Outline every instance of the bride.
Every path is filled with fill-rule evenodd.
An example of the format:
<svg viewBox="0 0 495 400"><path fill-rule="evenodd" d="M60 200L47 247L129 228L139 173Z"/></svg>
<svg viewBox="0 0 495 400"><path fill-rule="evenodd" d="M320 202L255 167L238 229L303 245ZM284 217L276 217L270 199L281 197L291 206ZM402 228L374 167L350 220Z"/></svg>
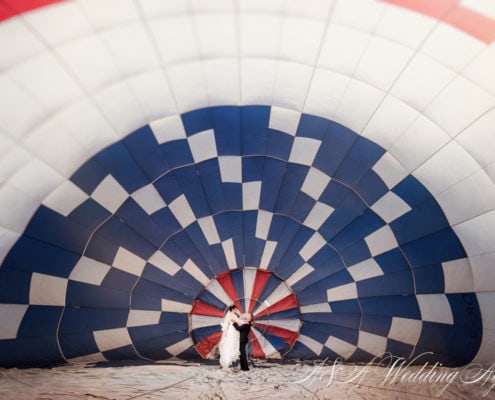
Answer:
<svg viewBox="0 0 495 400"><path fill-rule="evenodd" d="M222 336L219 344L220 360L220 365L226 369L230 367L232 363L238 360L239 356L239 331L232 325L235 323L242 324L246 322L237 316L238 308L234 305L230 305L222 323Z"/></svg>

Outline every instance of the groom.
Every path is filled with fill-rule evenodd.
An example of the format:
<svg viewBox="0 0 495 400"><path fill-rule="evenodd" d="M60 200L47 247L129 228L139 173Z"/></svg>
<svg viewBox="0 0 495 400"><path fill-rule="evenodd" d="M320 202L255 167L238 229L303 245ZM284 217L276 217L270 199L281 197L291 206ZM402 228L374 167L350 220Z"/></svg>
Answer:
<svg viewBox="0 0 495 400"><path fill-rule="evenodd" d="M251 327L253 322L251 314L247 314L244 318L245 323L240 324L234 323L233 326L239 331L240 335L239 344L240 358L240 362L241 370L245 371L249 371L248 363L247 361L246 346L248 342L248 338Z"/></svg>

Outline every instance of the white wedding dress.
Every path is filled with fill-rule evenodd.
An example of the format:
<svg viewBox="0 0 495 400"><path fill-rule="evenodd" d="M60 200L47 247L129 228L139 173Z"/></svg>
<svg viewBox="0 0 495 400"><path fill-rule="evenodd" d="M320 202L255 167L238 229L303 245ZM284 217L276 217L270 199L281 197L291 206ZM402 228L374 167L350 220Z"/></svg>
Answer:
<svg viewBox="0 0 495 400"><path fill-rule="evenodd" d="M239 331L236 330L231 320L231 316L228 311L222 323L222 336L219 344L220 360L220 365L224 368L229 368L233 362L237 361L239 357Z"/></svg>

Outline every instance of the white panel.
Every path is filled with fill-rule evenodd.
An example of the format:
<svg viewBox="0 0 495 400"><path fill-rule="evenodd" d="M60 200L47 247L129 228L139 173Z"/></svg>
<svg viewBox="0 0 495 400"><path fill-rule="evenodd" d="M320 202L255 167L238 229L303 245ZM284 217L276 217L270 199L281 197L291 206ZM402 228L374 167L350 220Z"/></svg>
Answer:
<svg viewBox="0 0 495 400"><path fill-rule="evenodd" d="M493 45L487 47L475 57L462 73L465 77L491 93L493 95L495 95L495 74L493 74L493 65L495 65L495 48Z"/></svg>
<svg viewBox="0 0 495 400"><path fill-rule="evenodd" d="M456 137L456 141L470 153L481 166L485 166L495 161L495 153L493 150L495 147L495 135L493 135L493 128L495 125L495 107L475 121Z"/></svg>
<svg viewBox="0 0 495 400"><path fill-rule="evenodd" d="M326 19L328 16L329 9L331 9L332 2L327 0L313 0L310 2L302 2L299 0L286 0L284 5L286 13L308 18L321 19Z"/></svg>
<svg viewBox="0 0 495 400"><path fill-rule="evenodd" d="M195 329L206 327L209 327L219 325L222 323L222 318L202 315L193 314L191 317L191 326Z"/></svg>
<svg viewBox="0 0 495 400"><path fill-rule="evenodd" d="M211 293L226 305L228 306L228 305L232 304L232 299L228 295L223 288L216 279L212 280L207 289Z"/></svg>
<svg viewBox="0 0 495 400"><path fill-rule="evenodd" d="M314 268L310 265L306 263L305 263L300 267L290 276L286 279L286 284L292 287L293 285L314 271Z"/></svg>
<svg viewBox="0 0 495 400"><path fill-rule="evenodd" d="M178 115L173 115L161 119L150 122L149 125L158 143L161 144L175 140L186 139L186 134L185 129L180 116Z"/></svg>
<svg viewBox="0 0 495 400"><path fill-rule="evenodd" d="M83 0L79 0L77 4L83 7L85 12L89 17L93 24L99 27L105 28L112 25L129 22L138 18L136 6L134 0L107 0L103 1Z"/></svg>
<svg viewBox="0 0 495 400"><path fill-rule="evenodd" d="M165 79L163 71L159 70L148 71L128 79L128 83L133 93L136 97L142 108L145 114L146 121L153 121L166 115L170 115L176 113L177 109L175 104L175 100L172 96L169 85Z"/></svg>
<svg viewBox="0 0 495 400"><path fill-rule="evenodd" d="M250 332L253 332L256 338L262 349L262 352L266 355L270 355L270 358L281 358L279 353L278 352L265 337L265 336L261 335L259 331L255 328Z"/></svg>
<svg viewBox="0 0 495 400"><path fill-rule="evenodd" d="M341 100L341 102L335 114L334 120L354 131L358 133L362 131L384 97L384 93L378 89L371 86L355 80L351 80L349 86Z"/></svg>
<svg viewBox="0 0 495 400"><path fill-rule="evenodd" d="M116 268L129 273L136 276L141 276L144 268L146 264L145 260L122 247L119 247L112 263L112 266Z"/></svg>
<svg viewBox="0 0 495 400"><path fill-rule="evenodd" d="M38 36L24 24L22 20L18 18L10 18L12 19L3 20L0 26L0 49L2 49L2 56L0 59L0 67L2 71L6 71L10 66L27 59L44 50L45 48Z"/></svg>
<svg viewBox="0 0 495 400"><path fill-rule="evenodd" d="M328 313L332 312L331 308L329 304L325 302L326 303L319 303L310 305L302 306L300 307L300 311L302 314L309 313Z"/></svg>
<svg viewBox="0 0 495 400"><path fill-rule="evenodd" d="M43 202L43 205L57 212L66 217L76 208L90 197L71 181L65 181L46 197Z"/></svg>
<svg viewBox="0 0 495 400"><path fill-rule="evenodd" d="M493 243L495 243L495 231L493 228L495 225L495 210L477 217L473 218L457 225L453 227L455 232L460 239L466 251L471 258L476 255L480 255L485 253L489 253L493 251Z"/></svg>
<svg viewBox="0 0 495 400"><path fill-rule="evenodd" d="M326 245L326 240L316 231L311 237L305 244L299 253L302 258L306 261L308 260L315 254L324 246Z"/></svg>
<svg viewBox="0 0 495 400"><path fill-rule="evenodd" d="M354 75L357 79L370 84L384 91L388 91L413 55L413 50L396 42L375 36L371 38L356 70Z"/></svg>
<svg viewBox="0 0 495 400"><path fill-rule="evenodd" d="M470 255L469 259L472 269L472 273L474 281L474 292L478 292L493 291L493 282L495 282L495 268L492 267L495 265L495 253L492 249L490 252L478 255Z"/></svg>
<svg viewBox="0 0 495 400"><path fill-rule="evenodd" d="M218 158L219 166L221 177L222 182L237 183L242 183L242 158L238 156L220 156Z"/></svg>
<svg viewBox="0 0 495 400"><path fill-rule="evenodd" d="M205 80L208 96L208 106L238 105L241 104L239 60L237 59L215 59L213 60L205 60L203 64Z"/></svg>
<svg viewBox="0 0 495 400"><path fill-rule="evenodd" d="M493 210L495 207L495 183L482 169L457 184L438 195L436 199L444 211L449 221L450 225L454 225L466 220Z"/></svg>
<svg viewBox="0 0 495 400"><path fill-rule="evenodd" d="M255 236L258 238L262 239L267 240L273 216L273 213L262 210L259 210L258 212L256 230Z"/></svg>
<svg viewBox="0 0 495 400"><path fill-rule="evenodd" d="M119 136L122 138L139 128L147 124L147 121L140 105L126 83L118 82L115 85L109 86L95 94L94 98L101 111Z"/></svg>
<svg viewBox="0 0 495 400"><path fill-rule="evenodd" d="M270 110L269 128L283 132L295 136L297 131L301 114L300 112L295 111L279 107L272 106Z"/></svg>
<svg viewBox="0 0 495 400"><path fill-rule="evenodd" d="M32 159L32 155L28 151L14 143L11 139L6 136L0 136L2 141L6 141L7 143L6 148L3 153L0 157L0 182L4 184L19 170Z"/></svg>
<svg viewBox="0 0 495 400"><path fill-rule="evenodd" d="M22 86L13 80L0 74L0 91L3 97L10 100L0 102L0 127L3 127L11 136L19 139L23 137L31 128L45 117L44 111L41 106Z"/></svg>
<svg viewBox="0 0 495 400"><path fill-rule="evenodd" d="M243 283L244 295L246 299L252 299L249 297L253 294L253 289L257 273L257 269L244 269L243 272ZM246 307L249 307L249 303L246 303ZM248 310L243 310L246 311Z"/></svg>
<svg viewBox="0 0 495 400"><path fill-rule="evenodd" d="M276 15L256 13L251 14L245 13L240 13L240 28L241 33L240 38L241 56L246 57L251 56L273 58L273 54L277 54L279 42L281 34L281 19Z"/></svg>
<svg viewBox="0 0 495 400"><path fill-rule="evenodd" d="M149 184L144 186L131 194L131 196L149 216L155 212L164 208L167 206L160 194L156 189L153 184Z"/></svg>
<svg viewBox="0 0 495 400"><path fill-rule="evenodd" d="M69 279L75 281L82 282L94 285L100 286L103 280L107 274L111 267L108 265L93 259L83 256L82 256L72 270L70 274Z"/></svg>
<svg viewBox="0 0 495 400"><path fill-rule="evenodd" d="M270 326L275 327L279 327L293 332L297 332L299 330L300 322L298 319L272 319L263 320L264 316L260 319L255 321L258 322L265 321L262 323L265 323Z"/></svg>
<svg viewBox="0 0 495 400"><path fill-rule="evenodd" d="M387 346L387 338L385 337L363 331L360 331L359 334L358 345L357 343L358 348L362 349L371 354L377 357L381 357L385 353Z"/></svg>
<svg viewBox="0 0 495 400"><path fill-rule="evenodd" d="M19 238L20 234L11 230L6 229L0 226L0 265L2 264L5 258Z"/></svg>
<svg viewBox="0 0 495 400"><path fill-rule="evenodd" d="M371 36L363 31L354 29L348 27L335 24L330 24L327 29L327 33L323 43L322 48L317 65L341 73L346 76L352 76L367 46Z"/></svg>
<svg viewBox="0 0 495 400"><path fill-rule="evenodd" d="M332 21L344 25L351 26L359 30L370 32L374 30L377 23L379 21L383 14L384 3L368 0L348 0L344 1L339 1L335 2L335 8L334 8Z"/></svg>
<svg viewBox="0 0 495 400"><path fill-rule="evenodd" d="M205 216L207 217L199 218L197 221L209 245L217 244L221 242L218 231L216 227L215 222L212 216Z"/></svg>
<svg viewBox="0 0 495 400"><path fill-rule="evenodd" d="M181 268L180 266L175 263L175 262L162 252L163 251L158 250L146 261L159 269L172 276L176 274Z"/></svg>
<svg viewBox="0 0 495 400"><path fill-rule="evenodd" d="M174 216L183 228L185 228L196 220L196 218L192 210L186 197L182 194L177 198L170 203L169 207L172 212Z"/></svg>
<svg viewBox="0 0 495 400"><path fill-rule="evenodd" d="M257 314L263 311L267 308L277 303L288 296L292 294L284 281L277 286L263 302L260 306L255 308L252 314Z"/></svg>
<svg viewBox="0 0 495 400"><path fill-rule="evenodd" d="M366 126L362 133L363 136L377 143L386 149L390 148L397 140L418 117L419 112L403 102L392 96L386 96L384 100L374 114Z"/></svg>
<svg viewBox="0 0 495 400"><path fill-rule="evenodd" d="M118 79L122 72L116 67L114 59L108 49L104 44L99 36L93 35L81 37L77 40L67 42L58 47L56 51L67 65L73 73L86 89L90 93L97 89ZM88 60L97 60L97 62L88 62Z"/></svg>
<svg viewBox="0 0 495 400"><path fill-rule="evenodd" d="M353 345L338 338L333 336L329 336L325 344L325 346L331 350L336 353L341 357L345 359L349 358L353 354L357 347Z"/></svg>
<svg viewBox="0 0 495 400"><path fill-rule="evenodd" d="M289 162L297 163L305 165L311 166L315 158L321 144L321 141L310 138L304 137L295 137L293 143L289 157Z"/></svg>
<svg viewBox="0 0 495 400"><path fill-rule="evenodd" d="M323 349L323 345L322 344L307 336L301 334L298 339L298 341L305 345L307 347L317 355L319 355Z"/></svg>
<svg viewBox="0 0 495 400"><path fill-rule="evenodd" d="M273 105L295 110L302 110L307 94L313 72L313 68L309 66L286 61L279 61L277 65L277 70L274 82L273 99Z"/></svg>
<svg viewBox="0 0 495 400"><path fill-rule="evenodd" d="M445 145L451 138L438 126L424 116L420 116L393 146L389 150L392 155L402 164L407 171L412 172L426 160L429 158Z"/></svg>
<svg viewBox="0 0 495 400"><path fill-rule="evenodd" d="M279 46L279 51L278 56L282 59L290 59L302 63L311 65L315 63L324 32L324 23L313 19L309 20L307 19L297 18L286 16L282 22L282 33Z"/></svg>
<svg viewBox="0 0 495 400"><path fill-rule="evenodd" d="M422 320L416 320L412 319L397 317L392 317L392 321L391 325L390 330L387 336L391 339L404 343L406 343L415 346L418 342L422 329Z"/></svg>
<svg viewBox="0 0 495 400"><path fill-rule="evenodd" d="M476 294L483 320L482 323L483 329L483 333L481 334L482 340L478 353L473 361L474 362L478 362L489 366L493 365L493 361L495 358L495 340L494 336L495 328L495 315L493 311L495 303L495 293L491 291L489 292Z"/></svg>
<svg viewBox="0 0 495 400"><path fill-rule="evenodd" d="M430 33L437 23L436 19L422 14L419 12L412 12L408 8L399 6L386 7L386 8L377 25L374 33L378 36L384 37L397 42L414 49L420 47L423 41Z"/></svg>
<svg viewBox="0 0 495 400"><path fill-rule="evenodd" d="M88 34L92 30L92 26L77 4L73 2L59 2L48 7L40 7L23 14L22 17L31 28L47 42L51 44L68 41L75 38Z"/></svg>
<svg viewBox="0 0 495 400"><path fill-rule="evenodd" d="M30 285L29 300L29 304L34 305L61 306L65 306L68 279L58 277L37 273L36 272L32 274Z"/></svg>
<svg viewBox="0 0 495 400"><path fill-rule="evenodd" d="M168 15L172 16L175 14L183 14L188 11L190 6L190 2L186 0L178 0L171 2L164 2L153 0L139 0L139 6L145 16L150 17L155 17L161 15Z"/></svg>
<svg viewBox="0 0 495 400"><path fill-rule="evenodd" d="M228 240L222 242L222 246L226 259L228 265L230 269L234 269L238 267L237 266L236 256L232 239L228 239Z"/></svg>
<svg viewBox="0 0 495 400"><path fill-rule="evenodd" d="M455 142L450 142L442 148L433 156L420 166L415 172L415 176L435 195L458 183L479 170L479 166L473 159L460 145Z"/></svg>
<svg viewBox="0 0 495 400"><path fill-rule="evenodd" d="M428 36L426 41L422 45L421 51L436 59L441 63L447 66L453 71L460 72L485 45L484 43L468 33L448 24L440 23L436 27Z"/></svg>
<svg viewBox="0 0 495 400"><path fill-rule="evenodd" d="M264 0L251 0L249 1L243 1L239 2L239 9L242 11L258 11L262 14L273 13L278 13L282 10L282 6L286 4L284 0L275 0L268 2Z"/></svg>
<svg viewBox="0 0 495 400"><path fill-rule="evenodd" d="M170 300L166 299L162 299L161 304L161 311L165 312L184 313L188 313L192 310L192 305L190 304L183 303Z"/></svg>
<svg viewBox="0 0 495 400"><path fill-rule="evenodd" d="M391 229L388 225L386 225L376 231L365 237L365 241L373 257L377 255L381 254L394 248L398 247L397 241Z"/></svg>
<svg viewBox="0 0 495 400"><path fill-rule="evenodd" d="M192 24L191 16L180 16L169 16L162 18L153 19L149 21L149 26L153 34L157 48L162 60L167 64L177 63L196 58L199 54L198 45Z"/></svg>
<svg viewBox="0 0 495 400"><path fill-rule="evenodd" d="M351 299L357 299L357 288L355 282L351 282L351 283L340 286L333 288L327 290L327 301L330 302L346 300Z"/></svg>
<svg viewBox="0 0 495 400"><path fill-rule="evenodd" d="M257 59L259 58L249 59L244 58L240 60L241 82L241 105L252 104L258 105L261 104L271 104L276 70L276 61L269 59Z"/></svg>
<svg viewBox="0 0 495 400"><path fill-rule="evenodd" d="M200 0L190 0L190 5L193 12L202 11L206 13L210 13L216 11L230 12L234 12L236 6L229 0L211 0L207 2Z"/></svg>
<svg viewBox="0 0 495 400"><path fill-rule="evenodd" d="M132 341L128 332L127 328L115 328L117 329L112 329L96 331L93 332L94 339L99 350L99 351L103 352L131 345Z"/></svg>
<svg viewBox="0 0 495 400"><path fill-rule="evenodd" d="M444 294L422 294L416 296L420 310L422 320L426 321L452 325L454 323L453 318L452 311L449 302L447 298Z"/></svg>
<svg viewBox="0 0 495 400"><path fill-rule="evenodd" d="M91 198L93 199L113 214L118 210L120 206L124 203L129 196L127 192L112 175L107 175L100 183L91 194Z"/></svg>
<svg viewBox="0 0 495 400"><path fill-rule="evenodd" d="M9 184L5 184L1 186L0 195L0 226L8 229L13 232L22 233L32 216L37 210L40 204L40 203L31 197L28 196L25 191L21 191Z"/></svg>
<svg viewBox="0 0 495 400"><path fill-rule="evenodd" d="M101 34L104 41L117 64L118 69L126 76L131 75L143 70L155 67L157 66L157 59L155 50L149 39L149 36L141 22L116 26L115 28L104 30Z"/></svg>
<svg viewBox="0 0 495 400"><path fill-rule="evenodd" d="M390 189L394 188L397 184L407 177L409 173L399 161L393 156L387 152L380 158L372 168L373 171L376 172L386 185Z"/></svg>
<svg viewBox="0 0 495 400"><path fill-rule="evenodd" d="M459 5L473 11L484 15L484 16L495 20L495 3L491 2L488 2L484 0L460 0Z"/></svg>
<svg viewBox="0 0 495 400"><path fill-rule="evenodd" d="M347 268L347 270L352 277L355 281L359 281L368 279L384 275L384 273L378 263L372 258L363 261L359 263L353 265Z"/></svg>
<svg viewBox="0 0 495 400"><path fill-rule="evenodd" d="M475 291L473 276L473 271L468 258L461 259L444 262L442 264L443 273L444 275L445 293L466 293Z"/></svg>
<svg viewBox="0 0 495 400"><path fill-rule="evenodd" d="M126 326L129 327L143 326L152 325L156 325L160 322L161 311L138 310L134 310L130 309L129 313Z"/></svg>
<svg viewBox="0 0 495 400"><path fill-rule="evenodd" d="M323 172L315 168L311 167L308 172L302 186L301 191L305 193L314 199L318 200L323 192L326 188L330 182L331 178Z"/></svg>
<svg viewBox="0 0 495 400"><path fill-rule="evenodd" d="M302 224L315 230L319 230L320 228L326 221L333 212L334 208L324 203L320 202L316 202L308 215Z"/></svg>
<svg viewBox="0 0 495 400"><path fill-rule="evenodd" d="M445 130L452 136L455 136L474 121L495 105L495 97L466 79L459 76L445 88L425 111L425 115L429 117Z"/></svg>
<svg viewBox="0 0 495 400"><path fill-rule="evenodd" d="M184 270L195 279L200 282L203 286L205 286L209 283L209 279L197 265L190 259L188 259L183 266L183 270Z"/></svg>
<svg viewBox="0 0 495 400"><path fill-rule="evenodd" d="M247 182L242 184L242 192L243 210L257 210L259 207L260 198L261 194L261 190L262 182L260 181L255 181L251 182Z"/></svg>
<svg viewBox="0 0 495 400"><path fill-rule="evenodd" d="M238 55L237 40L237 35L234 14L216 13L211 13L203 14L194 16L194 26L197 31L197 35L200 49L200 54L207 55L210 57L232 57Z"/></svg>
<svg viewBox="0 0 495 400"><path fill-rule="evenodd" d="M267 269L268 266L275 250L277 245L277 242L271 241L266 241L265 244L259 267L262 269Z"/></svg>
<svg viewBox="0 0 495 400"><path fill-rule="evenodd" d="M0 325L0 340L16 339L16 338L19 327L28 308L28 305L20 304L0 304L0 320L3 322Z"/></svg>
<svg viewBox="0 0 495 400"><path fill-rule="evenodd" d="M61 63L50 53L44 53L36 57L30 59L11 70L11 76L15 81L19 82L27 92L31 93L36 100L46 109L46 113L52 112L82 97L83 93L63 67Z"/></svg>
<svg viewBox="0 0 495 400"><path fill-rule="evenodd" d="M188 137L188 141L193 157L195 164L205 160L216 157L218 156L217 151L215 137L213 129L201 132Z"/></svg>
<svg viewBox="0 0 495 400"><path fill-rule="evenodd" d="M418 110L423 110L454 77L455 73L431 58L418 52L409 63L391 90L391 95L396 96L410 106Z"/></svg>
<svg viewBox="0 0 495 400"><path fill-rule="evenodd" d="M389 223L400 217L411 210L411 207L398 196L392 192L388 192L375 202L370 208L387 223Z"/></svg>
<svg viewBox="0 0 495 400"><path fill-rule="evenodd" d="M316 69L312 80L303 111L308 114L316 115L334 120L334 115L347 88L350 82L350 78L344 75L330 71L320 69Z"/></svg>
<svg viewBox="0 0 495 400"><path fill-rule="evenodd" d="M185 63L168 67L168 74L174 96L177 102L178 110L181 113L204 107L208 105L208 94L206 85L204 79L204 73L202 64L199 62L188 62ZM177 41L177 36L174 36L174 40L179 43L181 41Z"/></svg>

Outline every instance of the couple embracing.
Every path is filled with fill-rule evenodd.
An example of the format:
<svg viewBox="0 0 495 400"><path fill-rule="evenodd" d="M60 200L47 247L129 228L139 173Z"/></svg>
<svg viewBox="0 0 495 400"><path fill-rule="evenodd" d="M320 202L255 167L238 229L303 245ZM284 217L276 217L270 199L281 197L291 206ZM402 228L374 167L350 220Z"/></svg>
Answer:
<svg viewBox="0 0 495 400"><path fill-rule="evenodd" d="M232 366L232 364L240 358L240 366L242 371L248 371L249 369L247 361L246 346L248 342L248 338L251 326L255 323L251 314L244 314L243 318L240 317L238 308L234 305L230 305L228 310L222 323L222 336L219 344L220 360L220 365L224 368L228 368Z"/></svg>

